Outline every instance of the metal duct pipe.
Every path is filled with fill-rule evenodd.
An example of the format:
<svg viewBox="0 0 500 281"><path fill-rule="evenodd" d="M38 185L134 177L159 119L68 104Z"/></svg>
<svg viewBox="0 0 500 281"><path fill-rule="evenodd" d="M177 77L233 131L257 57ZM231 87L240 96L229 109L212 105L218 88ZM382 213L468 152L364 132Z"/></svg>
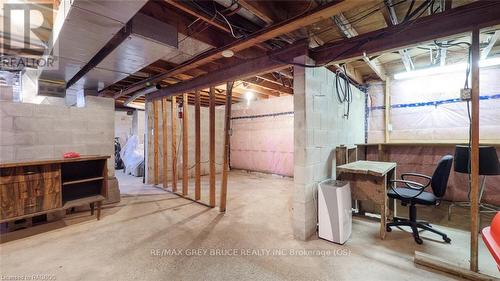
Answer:
<svg viewBox="0 0 500 281"><path fill-rule="evenodd" d="M124 102L124 106L134 108L138 108L134 105L130 104L136 100L136 99L140 97L156 91L160 89L162 87L158 85L155 86L149 87L143 90L137 92L129 98Z"/></svg>

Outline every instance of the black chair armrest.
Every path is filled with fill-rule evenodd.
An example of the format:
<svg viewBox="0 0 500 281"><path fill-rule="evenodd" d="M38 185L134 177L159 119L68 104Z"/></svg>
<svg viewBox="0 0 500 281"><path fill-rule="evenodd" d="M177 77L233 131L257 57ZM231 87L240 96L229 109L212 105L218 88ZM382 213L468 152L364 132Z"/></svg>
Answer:
<svg viewBox="0 0 500 281"><path fill-rule="evenodd" d="M425 175L417 173L402 173L401 175L401 179L403 180L407 180L406 177L414 177L423 178L427 180L427 184L426 182L425 187L429 186L432 180L432 177Z"/></svg>
<svg viewBox="0 0 500 281"><path fill-rule="evenodd" d="M391 185L391 188L399 197L407 199L411 199L416 197L420 195L424 191L427 186L424 185L420 183L406 180L392 180L389 182L394 183L403 183L411 189L419 191L416 195L408 197L409 196L404 196L398 193L396 189Z"/></svg>

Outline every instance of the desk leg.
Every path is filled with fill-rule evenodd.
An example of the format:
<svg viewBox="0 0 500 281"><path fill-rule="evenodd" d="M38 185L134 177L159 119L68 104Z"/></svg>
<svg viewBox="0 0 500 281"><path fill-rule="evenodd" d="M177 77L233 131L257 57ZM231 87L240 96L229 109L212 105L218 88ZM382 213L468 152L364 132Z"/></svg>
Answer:
<svg viewBox="0 0 500 281"><path fill-rule="evenodd" d="M385 239L386 231L386 209L385 205L382 205L381 208L381 216L380 233L380 237L382 240Z"/></svg>
<svg viewBox="0 0 500 281"><path fill-rule="evenodd" d="M383 203L381 206L381 213L380 211L381 216L380 233L380 237L382 240L385 239L386 234L386 230L387 210L387 206L388 202L386 194L387 188L387 176L385 176L382 183L382 190L384 190Z"/></svg>
<svg viewBox="0 0 500 281"><path fill-rule="evenodd" d="M97 220L100 220L101 213L101 209L102 201L98 201L97 204Z"/></svg>

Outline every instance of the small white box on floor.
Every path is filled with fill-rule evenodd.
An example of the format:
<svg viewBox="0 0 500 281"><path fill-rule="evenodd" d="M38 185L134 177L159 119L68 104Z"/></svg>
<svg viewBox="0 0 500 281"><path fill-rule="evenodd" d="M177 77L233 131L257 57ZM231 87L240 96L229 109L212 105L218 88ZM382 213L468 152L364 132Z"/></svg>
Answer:
<svg viewBox="0 0 500 281"><path fill-rule="evenodd" d="M351 196L350 187L348 182L332 180L327 180L320 183L318 189L318 211L319 233L320 238L339 244L344 244L350 237L352 229L352 217Z"/></svg>

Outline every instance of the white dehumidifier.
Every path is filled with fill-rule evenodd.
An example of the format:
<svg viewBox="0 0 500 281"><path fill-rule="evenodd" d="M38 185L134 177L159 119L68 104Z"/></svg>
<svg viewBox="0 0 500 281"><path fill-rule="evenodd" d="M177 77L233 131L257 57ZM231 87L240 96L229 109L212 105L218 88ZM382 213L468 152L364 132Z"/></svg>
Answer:
<svg viewBox="0 0 500 281"><path fill-rule="evenodd" d="M320 183L318 189L318 210L319 232L319 237L326 240L339 244L343 244L347 241L351 234L352 228L352 220L351 197L350 187L348 182L332 180L327 180Z"/></svg>

